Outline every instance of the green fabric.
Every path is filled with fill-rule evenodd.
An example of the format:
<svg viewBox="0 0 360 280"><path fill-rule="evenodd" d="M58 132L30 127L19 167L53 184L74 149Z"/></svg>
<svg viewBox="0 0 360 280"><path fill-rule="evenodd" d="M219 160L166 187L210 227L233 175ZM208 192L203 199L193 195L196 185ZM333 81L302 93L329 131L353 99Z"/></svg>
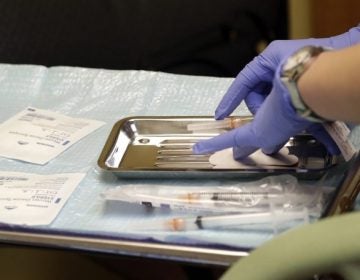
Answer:
<svg viewBox="0 0 360 280"><path fill-rule="evenodd" d="M360 279L360 265L359 263L353 264L355 263L348 263L350 264L345 264L340 267L337 271L346 279Z"/></svg>
<svg viewBox="0 0 360 280"><path fill-rule="evenodd" d="M222 280L240 279L255 280L275 280L304 279L317 273L340 271L349 264L360 261L360 212L352 212L354 213L345 214L324 219L313 224L301 226L286 232L278 236L256 249L247 257L241 259L230 267L226 273L222 276ZM359 270L352 269L350 273L346 273L349 279L360 279Z"/></svg>

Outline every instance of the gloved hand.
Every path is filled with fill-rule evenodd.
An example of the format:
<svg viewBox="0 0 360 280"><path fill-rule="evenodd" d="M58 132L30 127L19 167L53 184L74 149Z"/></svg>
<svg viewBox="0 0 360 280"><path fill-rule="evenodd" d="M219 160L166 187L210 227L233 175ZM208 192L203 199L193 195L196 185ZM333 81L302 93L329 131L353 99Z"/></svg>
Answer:
<svg viewBox="0 0 360 280"><path fill-rule="evenodd" d="M234 147L234 159L241 159L247 156L259 148L265 153L270 154L276 152L292 136L306 129L309 132L313 134L315 138L324 143L331 154L338 154L339 150L334 142L321 125L313 123L297 115L291 103L287 90L280 81L280 71L281 63L289 56L297 50L306 45L314 45L328 47L335 49L343 48L360 42L360 27L356 27L343 34L329 38L296 40L288 40L274 41L258 56L243 69L238 75L216 109L215 118L220 119L229 116L238 105L244 100L248 108L255 116L253 122L244 126L208 140L201 141L194 145L193 152L199 154L213 152L230 147Z"/></svg>

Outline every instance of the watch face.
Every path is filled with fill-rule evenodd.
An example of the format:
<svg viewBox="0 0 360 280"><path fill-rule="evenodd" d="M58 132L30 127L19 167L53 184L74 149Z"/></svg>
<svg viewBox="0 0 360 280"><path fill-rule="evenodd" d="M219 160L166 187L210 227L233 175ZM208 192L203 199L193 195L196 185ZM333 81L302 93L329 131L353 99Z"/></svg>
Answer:
<svg viewBox="0 0 360 280"><path fill-rule="evenodd" d="M303 48L301 49L291 56L289 57L285 64L283 68L284 71L288 71L294 68L295 68L301 64L303 64L306 60L310 58L311 55L308 48Z"/></svg>

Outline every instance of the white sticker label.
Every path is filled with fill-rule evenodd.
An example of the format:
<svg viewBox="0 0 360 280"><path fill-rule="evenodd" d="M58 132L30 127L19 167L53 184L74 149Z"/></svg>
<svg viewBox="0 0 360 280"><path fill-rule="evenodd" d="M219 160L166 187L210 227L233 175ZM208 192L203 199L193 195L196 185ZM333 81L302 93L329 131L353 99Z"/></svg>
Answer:
<svg viewBox="0 0 360 280"><path fill-rule="evenodd" d="M355 148L349 139L350 132L351 132L344 122L336 121L335 122L327 123L323 123L324 127L326 130L330 135L339 148L345 160L348 161L353 157L356 152Z"/></svg>

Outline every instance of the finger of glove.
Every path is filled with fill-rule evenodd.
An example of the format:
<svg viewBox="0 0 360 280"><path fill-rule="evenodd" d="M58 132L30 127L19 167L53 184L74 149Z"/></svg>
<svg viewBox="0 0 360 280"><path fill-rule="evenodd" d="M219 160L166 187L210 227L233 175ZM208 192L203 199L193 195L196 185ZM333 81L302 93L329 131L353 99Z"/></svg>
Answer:
<svg viewBox="0 0 360 280"><path fill-rule="evenodd" d="M234 146L233 149L233 158L236 160L242 160L250 155L255 152L259 148L252 146L244 146L240 147Z"/></svg>
<svg viewBox="0 0 360 280"><path fill-rule="evenodd" d="M210 139L198 142L193 147L193 154L201 154L210 153L225 149L231 147L236 147L236 151L237 159L245 158L247 156L251 153L259 148L253 144L256 139L252 129L252 122L241 127L219 135Z"/></svg>
<svg viewBox="0 0 360 280"><path fill-rule="evenodd" d="M286 143L287 142L283 143L282 143L278 145L271 147L266 147L262 148L262 152L267 155L271 155L277 153Z"/></svg>
<svg viewBox="0 0 360 280"><path fill-rule="evenodd" d="M314 124L307 129L307 131L313 135L317 140L323 144L331 155L338 155L341 153L337 145L322 125L318 124Z"/></svg>
<svg viewBox="0 0 360 280"><path fill-rule="evenodd" d="M264 94L256 92L252 92L245 98L245 102L247 106L247 107L252 114L255 115L258 109L260 108L266 97Z"/></svg>
<svg viewBox="0 0 360 280"><path fill-rule="evenodd" d="M256 69L263 67L257 62L259 61L255 59L247 65L238 75L235 79L215 110L215 119L222 119L230 115L248 95L251 91L251 89L256 87L256 85L261 81L256 73Z"/></svg>
<svg viewBox="0 0 360 280"><path fill-rule="evenodd" d="M235 144L233 147L233 156L235 160L242 160L259 149L259 145L258 145L256 136L254 135L253 122L235 130L234 131L236 132L234 136L235 140Z"/></svg>
<svg viewBox="0 0 360 280"><path fill-rule="evenodd" d="M237 129L224 133L209 139L197 142L193 147L193 153L196 154L204 154L211 153L231 147L235 145L236 144L235 139Z"/></svg>
<svg viewBox="0 0 360 280"><path fill-rule="evenodd" d="M338 49L347 47L351 46L360 42L360 27L356 26L344 33L336 36L329 37L328 39L327 46L329 46L335 49Z"/></svg>

